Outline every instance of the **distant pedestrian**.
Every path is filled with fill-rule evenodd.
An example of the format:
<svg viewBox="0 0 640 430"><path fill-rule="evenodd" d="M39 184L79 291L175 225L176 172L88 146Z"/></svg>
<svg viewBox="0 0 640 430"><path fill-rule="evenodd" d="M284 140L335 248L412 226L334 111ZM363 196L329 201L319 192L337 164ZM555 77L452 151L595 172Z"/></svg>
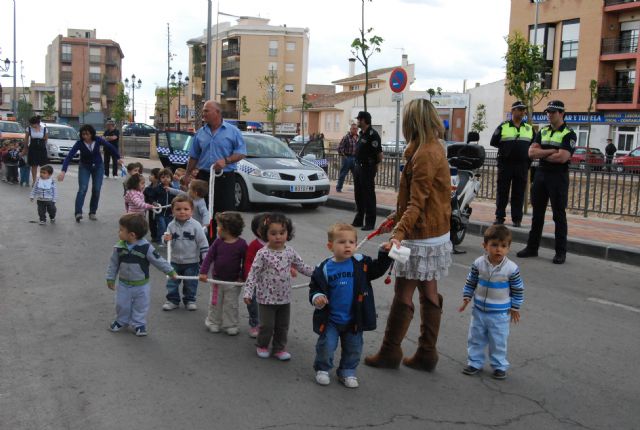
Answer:
<svg viewBox="0 0 640 430"><path fill-rule="evenodd" d="M377 166L382 160L382 152L381 139L377 131L371 127L371 116L369 112L360 111L357 118L360 130L359 139L356 148L355 159L354 186L356 209L356 215L353 221L352 225L356 227L362 227L362 230L373 230L375 226L375 222L377 213L375 186L375 178L377 171Z"/></svg>
<svg viewBox="0 0 640 430"><path fill-rule="evenodd" d="M492 225L485 231L483 246L486 253L474 261L469 272L463 292L463 303L458 312L463 312L472 299L474 300L471 323L468 334L468 353L467 366L462 370L465 375L475 375L482 370L485 360L485 349L488 348L489 360L495 379L505 379L509 364L507 357L507 342L509 334L509 322L518 323L520 319L520 308L524 299L524 287L518 266L507 258L513 236L507 227L500 225Z"/></svg>
<svg viewBox="0 0 640 430"><path fill-rule="evenodd" d="M6 177L6 181L11 184L18 184L19 182L18 177L19 173L19 165L21 157L21 154L17 144L18 143L12 142L8 146L8 150L4 153L2 162L4 161Z"/></svg>
<svg viewBox="0 0 640 430"><path fill-rule="evenodd" d="M355 124L351 124L349 133L344 136L341 141L338 148L338 153L342 158L342 162L336 187L336 192L342 192L343 185L346 177L350 170L353 177L355 166L355 156L358 139L358 126Z"/></svg>
<svg viewBox="0 0 640 430"><path fill-rule="evenodd" d="M526 111L526 105L519 100L512 104L511 111L512 117L498 126L493 135L490 142L491 146L498 148L497 161L497 169L498 173L496 207L494 224L504 224L506 216L506 207L510 197L512 222L514 227L520 227L522 223L524 198L530 161L528 153L533 137L533 129L530 124L523 121Z"/></svg>
<svg viewBox="0 0 640 430"><path fill-rule="evenodd" d="M106 123L106 129L103 134L103 138L119 151L119 142L120 132L116 129L114 120L108 120ZM119 175L117 159L116 157L112 155L110 151L104 151L104 167L105 177L109 178L110 166L112 169L112 175L114 179L117 179Z"/></svg>
<svg viewBox="0 0 640 430"><path fill-rule="evenodd" d="M606 163L609 170L611 169L612 162L614 158L617 151L617 147L613 143L612 139L608 138L607 140L606 138L607 144L605 148L606 158Z"/></svg>
<svg viewBox="0 0 640 430"><path fill-rule="evenodd" d="M39 225L46 225L46 214L48 213L51 225L53 223L54 225L57 211L56 205L57 197L57 188L55 180L52 177L54 169L49 165L41 166L39 177L34 183L30 195L31 202L32 201L36 200L39 218Z"/></svg>
<svg viewBox="0 0 640 430"><path fill-rule="evenodd" d="M48 163L47 146L48 134L47 127L41 124L41 120L40 116L35 116L30 118L28 127L25 133L24 143L24 147L22 155L27 157L27 161L31 169L31 173L32 181L35 182L39 166L43 166Z"/></svg>

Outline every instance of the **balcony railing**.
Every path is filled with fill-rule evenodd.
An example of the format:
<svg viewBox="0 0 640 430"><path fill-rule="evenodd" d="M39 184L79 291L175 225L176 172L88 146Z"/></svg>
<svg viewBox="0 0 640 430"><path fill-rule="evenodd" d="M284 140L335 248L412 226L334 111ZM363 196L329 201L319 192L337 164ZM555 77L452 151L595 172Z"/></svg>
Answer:
<svg viewBox="0 0 640 430"><path fill-rule="evenodd" d="M632 53L637 53L638 47L638 37L623 37L621 38L602 38L601 54L604 55L609 54Z"/></svg>
<svg viewBox="0 0 640 430"><path fill-rule="evenodd" d="M602 86L598 86L598 103L631 103L633 99L633 95L634 87L632 86L618 87Z"/></svg>
<svg viewBox="0 0 640 430"><path fill-rule="evenodd" d="M70 81L72 78L72 72L70 71L62 71L60 74L60 78L61 80Z"/></svg>
<svg viewBox="0 0 640 430"><path fill-rule="evenodd" d="M226 98L237 98L238 96L238 90L226 90L224 91L223 92L223 97Z"/></svg>
<svg viewBox="0 0 640 430"><path fill-rule="evenodd" d="M227 49L223 49L222 52L222 58L226 58L227 57L236 55L240 55L240 50L239 46L235 46L237 47L231 47Z"/></svg>
<svg viewBox="0 0 640 430"><path fill-rule="evenodd" d="M638 1L639 0L605 0L605 6L609 6L622 4L629 3L634 3Z"/></svg>
<svg viewBox="0 0 640 430"><path fill-rule="evenodd" d="M225 119L238 119L238 112L236 111L223 111L222 113L222 117Z"/></svg>
<svg viewBox="0 0 640 430"><path fill-rule="evenodd" d="M239 76L240 72L240 69L238 68L232 68L234 69L222 70L221 73L221 77L224 77Z"/></svg>

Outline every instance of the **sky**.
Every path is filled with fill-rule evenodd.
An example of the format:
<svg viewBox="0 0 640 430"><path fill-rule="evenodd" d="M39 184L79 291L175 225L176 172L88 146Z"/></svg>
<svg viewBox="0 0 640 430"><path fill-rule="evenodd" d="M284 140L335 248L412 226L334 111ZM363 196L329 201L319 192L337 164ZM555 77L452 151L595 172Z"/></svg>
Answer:
<svg viewBox="0 0 640 430"><path fill-rule="evenodd" d="M105 2L90 0L16 0L17 85L21 87L21 79L27 87L31 81L45 82L45 58L48 45L60 34L66 36L67 28L96 29L98 39L111 39L119 43L124 55L122 62L122 79L135 74L142 82L142 87L135 92L137 121L154 114L155 87L166 85L167 65L167 22L171 32L172 71L188 74L188 48L185 41L205 34L207 21L207 0L182 0L178 2L147 0L112 0ZM372 33L384 39L380 52L371 57L369 70L400 65L402 52L407 54L409 62L415 64L416 80L410 89L417 90L440 87L446 91L462 91L465 78L469 87L499 80L504 77L504 58L510 9L510 0L365 0L365 28L373 28ZM310 28L308 84L327 84L347 76L351 42L358 36L361 23L361 0L324 0L320 1L280 0L219 0L219 12L270 18L270 24ZM13 0L0 0L0 58L13 60ZM2 77L0 81L5 88L13 85L13 77ZM217 1L213 0L212 24L216 22ZM220 16L220 21L236 22L233 18ZM364 68L357 62L356 73L364 73Z"/></svg>

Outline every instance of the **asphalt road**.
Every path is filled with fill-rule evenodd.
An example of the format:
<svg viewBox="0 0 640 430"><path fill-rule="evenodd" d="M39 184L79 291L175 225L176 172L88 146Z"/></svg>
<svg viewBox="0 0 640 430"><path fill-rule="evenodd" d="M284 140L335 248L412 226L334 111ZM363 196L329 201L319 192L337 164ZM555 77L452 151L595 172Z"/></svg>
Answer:
<svg viewBox="0 0 640 430"><path fill-rule="evenodd" d="M640 305L639 268L571 255L564 267L551 264L552 251L541 250L541 258L518 262L527 288L521 323L512 327L508 353L512 366L506 381L494 381L487 370L480 376L471 377L460 374L466 359L466 337L470 315L457 313L468 265L481 251L480 238L468 235L462 247L470 252L456 257L448 277L439 284L444 298L444 312L439 344L440 362L435 373L425 373L402 367L398 370L381 370L359 366L360 389L348 390L334 379L329 387L316 386L312 367L316 337L311 326L312 309L304 289L294 291L289 347L294 359L287 363L257 358L244 324L239 337L208 333L204 326L208 288L200 284L199 311L161 311L165 292L163 275L152 272L152 298L148 338L106 331L113 316L114 293L107 289L103 277L113 245L117 239L117 220L123 209L121 181L105 180L98 221L73 222L73 201L77 187L76 176L70 173L60 187L57 225L38 226L35 204L29 202L27 189L1 183L0 236L0 426L2 430L43 429L175 429L311 429L315 428L446 429L504 428L509 429L629 429L638 428L640 388L639 355ZM291 245L311 264L327 256L325 229L332 221L351 221L351 213L324 207L312 211L293 207L284 210L293 217L297 233ZM374 285L379 313L379 329L365 334L365 354L376 352L381 340L393 289L378 280ZM403 345L406 354L413 353L418 335L418 311ZM363 252L373 254L380 239L364 246ZM241 319L246 322L246 310L241 306ZM513 257L522 244L513 244ZM249 228L243 237L252 240Z"/></svg>

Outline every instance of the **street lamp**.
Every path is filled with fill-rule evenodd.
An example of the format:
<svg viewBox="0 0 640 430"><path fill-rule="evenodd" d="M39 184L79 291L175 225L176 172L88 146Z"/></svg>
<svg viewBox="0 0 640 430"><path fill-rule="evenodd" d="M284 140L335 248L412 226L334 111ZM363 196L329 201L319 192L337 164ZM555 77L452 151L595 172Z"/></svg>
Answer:
<svg viewBox="0 0 640 430"><path fill-rule="evenodd" d="M6 58L3 63L4 63L4 68L0 63L0 71L4 72L8 71L11 61L7 58Z"/></svg>
<svg viewBox="0 0 640 430"><path fill-rule="evenodd" d="M214 95L213 99L217 101L218 100L217 95L220 94L217 89L218 81L218 56L219 34L219 15L236 18L241 18L240 16L227 13L219 11L219 1L218 3L218 8L216 14L216 36L215 57L214 80L214 86L213 91ZM211 46L210 42L211 42L209 33L208 38L207 50L210 50ZM207 76L207 83L209 79L209 76ZM209 69L207 69L207 73L209 73Z"/></svg>
<svg viewBox="0 0 640 430"><path fill-rule="evenodd" d="M132 122L135 123L135 90L141 88L142 81L139 78L136 83L136 78L135 74L132 74L131 79L132 79L130 84L128 77L125 79L124 84L125 88L130 89L131 89L132 93Z"/></svg>
<svg viewBox="0 0 640 430"><path fill-rule="evenodd" d="M188 85L189 81L189 77L187 76L182 80L183 73L180 71L177 73L178 77L178 83L175 82L175 74L171 74L171 79L172 85L177 86L178 90L178 114L176 118L177 126L177 131L180 131L180 123L182 115L181 114L181 93L182 89Z"/></svg>

